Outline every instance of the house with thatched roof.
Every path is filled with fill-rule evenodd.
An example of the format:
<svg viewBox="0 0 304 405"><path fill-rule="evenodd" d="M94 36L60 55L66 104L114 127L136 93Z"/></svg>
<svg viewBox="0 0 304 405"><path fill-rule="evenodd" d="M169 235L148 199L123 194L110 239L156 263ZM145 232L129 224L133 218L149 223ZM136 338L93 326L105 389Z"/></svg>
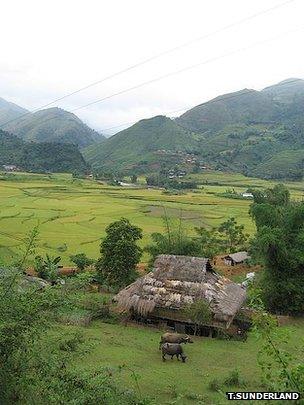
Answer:
<svg viewBox="0 0 304 405"><path fill-rule="evenodd" d="M211 318L208 325L202 325L209 330L209 333L204 333L202 327L201 334L209 335L211 329L228 329L232 323L236 315L241 308L246 298L246 289L241 286L218 274L213 270L209 260L205 258L173 255L161 255L156 258L152 271L138 279L117 294L114 299L122 311L129 312L134 320L161 325L165 327L170 327L178 332L193 333L195 326L195 321L189 318L189 306L199 300L205 301L210 308Z"/></svg>
<svg viewBox="0 0 304 405"><path fill-rule="evenodd" d="M228 255L224 257L224 261L226 265L230 265L233 266L244 263L245 262L250 259L250 256L249 256L247 251L242 251L234 253Z"/></svg>

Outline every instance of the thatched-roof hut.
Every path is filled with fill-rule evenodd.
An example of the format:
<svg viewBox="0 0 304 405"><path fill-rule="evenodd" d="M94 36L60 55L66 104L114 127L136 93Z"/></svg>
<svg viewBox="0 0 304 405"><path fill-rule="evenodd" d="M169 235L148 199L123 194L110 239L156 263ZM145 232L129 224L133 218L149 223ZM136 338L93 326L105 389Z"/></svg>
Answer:
<svg viewBox="0 0 304 405"><path fill-rule="evenodd" d="M189 318L189 311L185 310L197 300L203 300L207 302L211 311L212 317L209 327L213 327L227 329L240 309L246 297L246 290L241 286L214 272L208 259L195 257L168 255L159 255L155 261L153 270L145 276L141 277L121 291L115 296L115 300L122 311L129 311L135 319L149 319L157 323L156 321L163 322L169 326L191 333L188 328L196 322Z"/></svg>
<svg viewBox="0 0 304 405"><path fill-rule="evenodd" d="M224 260L225 264L234 266L235 265L244 263L245 261L250 259L250 257L246 251L241 251L239 252L233 253L228 255L224 257Z"/></svg>

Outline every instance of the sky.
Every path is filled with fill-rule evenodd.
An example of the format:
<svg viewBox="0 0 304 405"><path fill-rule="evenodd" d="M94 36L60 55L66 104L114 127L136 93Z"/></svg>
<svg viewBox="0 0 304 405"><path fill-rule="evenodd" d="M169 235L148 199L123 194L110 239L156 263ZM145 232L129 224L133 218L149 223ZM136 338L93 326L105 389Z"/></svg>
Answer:
<svg viewBox="0 0 304 405"><path fill-rule="evenodd" d="M304 30L304 2L300 0L287 1L281 0L127 0L26 0L2 0L0 32L1 37L0 80L0 97L33 111L56 99L140 62L199 37L207 37L96 85L52 105L72 111L91 127L104 133L110 135L139 120L161 114L173 117L194 106L222 94L246 88L259 89L288 78L304 78L303 54ZM94 101L190 66L200 64L194 68L153 82L82 109L78 108ZM227 26L254 14L284 3L283 6L222 31Z"/></svg>

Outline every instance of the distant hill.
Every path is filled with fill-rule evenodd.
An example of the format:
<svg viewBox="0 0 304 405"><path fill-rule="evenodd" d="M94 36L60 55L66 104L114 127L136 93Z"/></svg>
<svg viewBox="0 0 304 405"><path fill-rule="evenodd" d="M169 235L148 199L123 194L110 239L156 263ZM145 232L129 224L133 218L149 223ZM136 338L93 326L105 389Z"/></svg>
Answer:
<svg viewBox="0 0 304 405"><path fill-rule="evenodd" d="M233 93L225 94L191 109L174 120L162 116L140 121L131 127L113 136L101 144L86 148L83 153L86 159L96 167L129 171L132 169L138 172L155 170L160 167L172 167L185 161L184 155L173 154L175 150L194 154L196 160L200 165L228 171L238 171L250 176L257 176L267 178L301 178L304 173L304 166L300 151L304 150L304 81L299 79L288 79L259 91L246 89Z"/></svg>
<svg viewBox="0 0 304 405"><path fill-rule="evenodd" d="M166 161L168 158L164 151L171 151L173 155L178 151L184 152L196 150L198 144L195 134L181 127L174 121L164 116L157 116L150 119L142 120L129 128L120 132L103 142L97 145L93 145L83 150L84 156L92 166L105 169L145 171L154 168L159 168L162 161Z"/></svg>
<svg viewBox="0 0 304 405"><path fill-rule="evenodd" d="M299 151L304 148L304 81L299 79L289 79L272 86L268 87L260 92L246 90L219 97L190 110L177 119L178 123L188 129L197 129L201 136L200 147L200 156L202 160L211 165L216 169L240 171L247 175L252 175L265 178L287 178L294 179L301 178L304 173L304 168Z"/></svg>
<svg viewBox="0 0 304 405"><path fill-rule="evenodd" d="M0 170L3 165L16 165L21 169L26 171L41 172L74 172L83 173L88 170L88 166L84 160L76 145L57 143L44 143L26 142L16 136L0 130Z"/></svg>
<svg viewBox="0 0 304 405"><path fill-rule="evenodd" d="M78 117L71 113L59 108L49 108L25 116L4 126L5 130L27 141L42 142L48 142L71 143L79 146L80 147L84 147L104 139L102 135L90 128L79 119Z"/></svg>
<svg viewBox="0 0 304 405"><path fill-rule="evenodd" d="M0 98L0 125L1 125L11 120L12 120L16 119L24 114L28 113L28 110L25 109L13 103L7 101L2 98Z"/></svg>
<svg viewBox="0 0 304 405"><path fill-rule="evenodd" d="M273 101L276 101L282 103L293 103L299 97L303 100L304 90L304 80L295 79L294 77L289 79L285 80L274 85L267 87L261 91L271 97Z"/></svg>
<svg viewBox="0 0 304 405"><path fill-rule="evenodd" d="M276 107L271 98L266 94L253 90L244 89L240 91L223 95L216 98L210 101L197 106L191 109L176 119L177 123L187 129L200 133L206 133L210 135L222 129L228 125L242 123L246 124L259 123L266 123L272 120L276 112Z"/></svg>

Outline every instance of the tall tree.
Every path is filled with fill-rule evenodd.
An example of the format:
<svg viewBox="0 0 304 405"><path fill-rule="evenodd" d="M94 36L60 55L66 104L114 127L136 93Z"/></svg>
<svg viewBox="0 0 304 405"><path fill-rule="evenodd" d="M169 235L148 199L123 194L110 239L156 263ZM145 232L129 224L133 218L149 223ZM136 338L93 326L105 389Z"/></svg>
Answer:
<svg viewBox="0 0 304 405"><path fill-rule="evenodd" d="M103 281L107 282L110 286L121 287L126 285L133 281L136 277L136 267L140 259L143 250L135 243L142 238L142 230L138 227L131 224L127 218L121 218L121 219L110 224L106 229L106 236L101 243L100 252L101 252L101 256L96 265L97 270L98 270Z"/></svg>
<svg viewBox="0 0 304 405"><path fill-rule="evenodd" d="M277 313L300 313L304 312L304 302L303 298L304 284L304 203L290 201L289 193L286 187L282 185L278 185L272 189L267 190L263 195L259 194L255 198L250 210L251 216L255 221L257 229L256 236L252 244L253 251L258 258L265 264L265 270L261 281L262 295L267 309Z"/></svg>
<svg viewBox="0 0 304 405"><path fill-rule="evenodd" d="M241 248L245 243L248 237L248 235L244 233L244 225L238 225L236 219L232 217L225 221L219 226L218 231L223 235L225 248L231 252L235 251Z"/></svg>

